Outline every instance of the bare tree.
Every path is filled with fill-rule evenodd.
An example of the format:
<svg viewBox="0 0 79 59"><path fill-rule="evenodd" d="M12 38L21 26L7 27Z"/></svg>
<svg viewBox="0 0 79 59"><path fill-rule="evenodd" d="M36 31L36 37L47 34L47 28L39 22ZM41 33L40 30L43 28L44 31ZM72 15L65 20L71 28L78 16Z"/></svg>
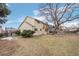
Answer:
<svg viewBox="0 0 79 59"><path fill-rule="evenodd" d="M56 33L59 31L59 27L63 24L69 21L73 21L74 20L79 19L79 4L75 3L48 3L44 4L41 4L40 6L40 10L39 8L40 14L41 16L45 16L45 17L48 22L52 22L52 23L54 26L54 32Z"/></svg>

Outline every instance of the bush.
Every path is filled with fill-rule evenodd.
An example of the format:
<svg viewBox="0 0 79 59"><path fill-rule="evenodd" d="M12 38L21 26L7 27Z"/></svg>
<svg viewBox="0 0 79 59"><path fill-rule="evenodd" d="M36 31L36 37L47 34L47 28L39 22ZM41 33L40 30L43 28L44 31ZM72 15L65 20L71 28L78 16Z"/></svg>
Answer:
<svg viewBox="0 0 79 59"><path fill-rule="evenodd" d="M18 29L15 33L15 34L20 35L21 33L20 29L19 31Z"/></svg>
<svg viewBox="0 0 79 59"><path fill-rule="evenodd" d="M25 30L20 34L24 37L32 37L35 32L31 30Z"/></svg>
<svg viewBox="0 0 79 59"><path fill-rule="evenodd" d="M0 37L3 37L3 34L0 33Z"/></svg>

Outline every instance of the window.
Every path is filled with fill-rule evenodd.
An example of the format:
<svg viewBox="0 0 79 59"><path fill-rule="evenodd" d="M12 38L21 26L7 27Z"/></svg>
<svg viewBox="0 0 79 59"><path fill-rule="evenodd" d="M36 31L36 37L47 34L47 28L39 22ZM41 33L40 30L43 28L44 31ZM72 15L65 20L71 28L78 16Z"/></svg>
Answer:
<svg viewBox="0 0 79 59"><path fill-rule="evenodd" d="M37 28L33 29L36 31L37 31Z"/></svg>

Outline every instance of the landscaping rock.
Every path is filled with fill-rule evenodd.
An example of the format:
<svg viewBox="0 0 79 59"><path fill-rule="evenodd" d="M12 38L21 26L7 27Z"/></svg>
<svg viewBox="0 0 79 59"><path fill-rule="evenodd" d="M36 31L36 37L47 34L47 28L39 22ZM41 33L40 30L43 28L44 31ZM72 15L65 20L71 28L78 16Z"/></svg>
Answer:
<svg viewBox="0 0 79 59"><path fill-rule="evenodd" d="M4 38L0 39L2 40L14 40L14 38L12 37L6 37Z"/></svg>

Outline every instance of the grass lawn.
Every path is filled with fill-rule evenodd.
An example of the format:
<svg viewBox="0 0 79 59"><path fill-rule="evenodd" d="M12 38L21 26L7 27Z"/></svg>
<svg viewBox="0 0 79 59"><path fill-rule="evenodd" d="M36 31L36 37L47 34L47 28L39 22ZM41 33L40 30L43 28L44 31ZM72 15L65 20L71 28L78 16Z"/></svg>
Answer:
<svg viewBox="0 0 79 59"><path fill-rule="evenodd" d="M30 56L28 55L32 56L36 55L34 56L41 56L41 55L45 56L43 55L48 56L56 56L54 55L59 56L74 56L72 55L77 56L78 55L79 57L79 35L71 34L67 34L63 35L48 35L40 36L29 38L16 37L17 40L14 40L15 42L11 44L9 45L13 45L12 47L15 47L16 44L16 47L18 48L14 49L16 48L12 48L16 51L10 53L13 53L10 55L18 56L16 55L23 56ZM7 49L5 47L4 45L4 49ZM15 43L15 44L14 46L13 44Z"/></svg>

